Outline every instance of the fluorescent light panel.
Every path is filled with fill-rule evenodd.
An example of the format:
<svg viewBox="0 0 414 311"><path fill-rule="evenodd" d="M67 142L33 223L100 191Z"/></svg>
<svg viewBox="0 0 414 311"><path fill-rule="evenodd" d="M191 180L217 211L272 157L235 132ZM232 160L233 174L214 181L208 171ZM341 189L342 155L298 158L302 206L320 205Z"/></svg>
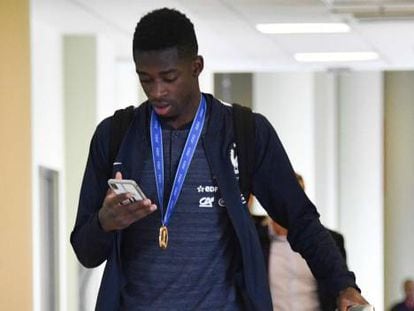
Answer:
<svg viewBox="0 0 414 311"><path fill-rule="evenodd" d="M373 52L337 52L327 53L296 53L294 56L295 60L299 62L341 62L362 61L371 61L376 60L380 57L377 53Z"/></svg>
<svg viewBox="0 0 414 311"><path fill-rule="evenodd" d="M341 33L350 32L350 26L344 23L270 23L268 24L257 24L256 27L260 32L268 34L298 34L321 33Z"/></svg>

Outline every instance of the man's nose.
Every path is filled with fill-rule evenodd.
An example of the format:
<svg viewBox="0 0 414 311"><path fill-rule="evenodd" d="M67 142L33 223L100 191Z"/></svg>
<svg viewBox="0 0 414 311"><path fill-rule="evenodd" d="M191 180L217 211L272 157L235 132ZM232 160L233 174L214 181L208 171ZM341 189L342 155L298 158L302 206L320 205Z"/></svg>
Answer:
<svg viewBox="0 0 414 311"><path fill-rule="evenodd" d="M167 89L164 83L162 82L155 82L151 91L151 98L155 100L162 99L167 93Z"/></svg>

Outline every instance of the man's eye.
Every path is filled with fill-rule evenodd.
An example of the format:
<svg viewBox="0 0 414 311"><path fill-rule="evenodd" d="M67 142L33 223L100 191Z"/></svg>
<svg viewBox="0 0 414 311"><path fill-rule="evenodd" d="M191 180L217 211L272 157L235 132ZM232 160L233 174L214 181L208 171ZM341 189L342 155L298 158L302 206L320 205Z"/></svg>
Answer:
<svg viewBox="0 0 414 311"><path fill-rule="evenodd" d="M174 82L177 78L177 76L166 76L168 77L164 77L164 81L167 82Z"/></svg>

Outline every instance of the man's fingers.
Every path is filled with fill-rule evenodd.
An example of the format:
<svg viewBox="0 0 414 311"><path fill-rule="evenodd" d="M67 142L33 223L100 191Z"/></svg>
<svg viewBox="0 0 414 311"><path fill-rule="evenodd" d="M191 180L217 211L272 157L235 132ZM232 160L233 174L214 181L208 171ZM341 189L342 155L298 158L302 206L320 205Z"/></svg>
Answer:
<svg viewBox="0 0 414 311"><path fill-rule="evenodd" d="M150 200L146 199L146 200L136 202L121 206L117 206L115 209L118 216L118 220L122 228L123 227L127 227L133 223L145 217L155 211L157 208L155 204L152 204Z"/></svg>
<svg viewBox="0 0 414 311"><path fill-rule="evenodd" d="M131 213L136 213L142 210L147 210L150 212L155 211L157 207L156 206L155 204L152 204L151 200L147 199L143 199L145 200L140 200L133 203L129 204L127 208L128 208Z"/></svg>
<svg viewBox="0 0 414 311"><path fill-rule="evenodd" d="M108 231L125 228L155 211L157 208L155 204L152 204L151 200L147 199L133 202L128 199L132 198L132 194L126 193L117 195L113 193L109 193L105 199L103 207L100 211L100 222L105 231ZM123 206L122 203L126 203Z"/></svg>
<svg viewBox="0 0 414 311"><path fill-rule="evenodd" d="M127 193L117 194L111 190L107 195L104 201L104 206L111 208L115 207L118 205L123 205L131 203L129 200L132 196L130 193Z"/></svg>
<svg viewBox="0 0 414 311"><path fill-rule="evenodd" d="M136 214L139 218L139 219L144 217L154 212L157 208L158 207L154 204L150 204L150 205L140 209L136 212Z"/></svg>
<svg viewBox="0 0 414 311"><path fill-rule="evenodd" d="M368 303L365 299L356 289L352 288L347 288L340 292L338 299L338 306L340 311L346 311L351 307L357 305L361 305L368 304Z"/></svg>
<svg viewBox="0 0 414 311"><path fill-rule="evenodd" d="M157 208L156 204L152 204L151 200L147 199L144 200L141 200L131 204L128 204L128 205L124 207L127 208L132 217L133 217L135 221L140 219L150 214L156 210Z"/></svg>
<svg viewBox="0 0 414 311"><path fill-rule="evenodd" d="M118 171L117 171L115 175L115 179L124 179L122 177L122 173Z"/></svg>

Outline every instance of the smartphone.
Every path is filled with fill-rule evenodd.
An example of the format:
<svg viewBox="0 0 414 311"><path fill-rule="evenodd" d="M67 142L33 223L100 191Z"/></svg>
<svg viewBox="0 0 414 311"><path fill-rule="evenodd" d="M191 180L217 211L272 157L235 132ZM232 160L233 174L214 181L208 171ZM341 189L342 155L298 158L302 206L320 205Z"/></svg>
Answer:
<svg viewBox="0 0 414 311"><path fill-rule="evenodd" d="M357 306L353 306L348 309L348 311L373 311L374 309L374 307L370 305L355 305Z"/></svg>
<svg viewBox="0 0 414 311"><path fill-rule="evenodd" d="M124 205L130 203L137 202L135 201L146 199L146 196L134 180L124 179L109 179L108 182L109 187L117 194L126 193L131 193L132 197L128 200L123 201L121 204Z"/></svg>

